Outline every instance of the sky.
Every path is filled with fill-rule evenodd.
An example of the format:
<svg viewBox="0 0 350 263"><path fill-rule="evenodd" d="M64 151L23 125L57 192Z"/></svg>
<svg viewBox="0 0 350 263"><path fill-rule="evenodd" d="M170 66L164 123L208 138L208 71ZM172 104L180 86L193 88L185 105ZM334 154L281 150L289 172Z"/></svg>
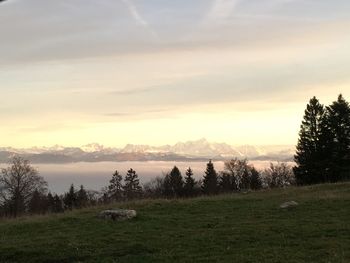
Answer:
<svg viewBox="0 0 350 263"><path fill-rule="evenodd" d="M350 0L216 0L62 0L58 1L36 0L8 0L0 4L0 146L22 147L59 145L78 146L94 142L113 147L123 147L126 143L160 145L198 139L204 137L211 141L229 143L235 145L292 145L296 144L301 121L306 104L312 96L317 96L323 104L330 104L341 93L350 100Z"/></svg>

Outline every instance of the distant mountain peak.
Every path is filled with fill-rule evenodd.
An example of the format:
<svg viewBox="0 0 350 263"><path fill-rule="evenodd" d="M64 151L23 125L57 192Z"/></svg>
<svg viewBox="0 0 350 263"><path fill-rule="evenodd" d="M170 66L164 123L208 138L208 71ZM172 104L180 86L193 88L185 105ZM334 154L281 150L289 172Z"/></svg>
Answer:
<svg viewBox="0 0 350 263"><path fill-rule="evenodd" d="M202 160L209 159L224 160L234 158L247 158L251 160L292 160L295 150L295 146L255 146L251 145L233 146L226 143L209 142L205 137L200 139L183 142L179 142L173 145L156 146L127 144L123 149L108 148L98 143L92 143L79 147L64 147L59 145L55 145L51 147L34 147L27 149L16 149L9 147L0 148L0 162L4 162L14 154L18 154L23 155L36 162L54 162L105 161L118 161L139 160L143 161L150 160L166 160L170 161L179 160Z"/></svg>
<svg viewBox="0 0 350 263"><path fill-rule="evenodd" d="M168 145L160 146L156 147L147 145L137 145L129 144L124 147L120 152L129 153L156 153L154 152L163 153L171 153L184 156L193 157L205 157L228 156L235 156L240 157L240 154L236 151L229 145L224 143L211 143L205 138L200 138L202 139L183 142L179 142L173 145Z"/></svg>
<svg viewBox="0 0 350 263"><path fill-rule="evenodd" d="M85 152L88 152L89 153L102 151L106 148L104 146L98 143L92 143L85 145L79 148Z"/></svg>

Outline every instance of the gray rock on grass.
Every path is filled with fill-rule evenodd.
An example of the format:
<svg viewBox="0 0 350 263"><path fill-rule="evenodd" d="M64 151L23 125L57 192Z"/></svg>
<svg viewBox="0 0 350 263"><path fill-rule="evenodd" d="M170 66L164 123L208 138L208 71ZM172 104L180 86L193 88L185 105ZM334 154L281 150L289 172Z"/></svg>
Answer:
<svg viewBox="0 0 350 263"><path fill-rule="evenodd" d="M287 201L289 202L282 203L280 206L281 209L285 209L298 206L298 203L294 201Z"/></svg>
<svg viewBox="0 0 350 263"><path fill-rule="evenodd" d="M115 209L111 210L105 210L101 212L100 211L99 218L116 221L120 221L129 220L136 217L137 215L136 211L134 210Z"/></svg>

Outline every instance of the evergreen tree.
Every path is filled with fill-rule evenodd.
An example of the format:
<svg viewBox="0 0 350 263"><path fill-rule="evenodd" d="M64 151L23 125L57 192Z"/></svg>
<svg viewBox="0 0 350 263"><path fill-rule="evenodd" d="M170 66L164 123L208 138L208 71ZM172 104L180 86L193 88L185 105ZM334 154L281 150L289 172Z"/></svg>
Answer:
<svg viewBox="0 0 350 263"><path fill-rule="evenodd" d="M63 204L61 203L63 203L61 198L56 194L54 197L54 208L53 212L56 213L60 213L64 212Z"/></svg>
<svg viewBox="0 0 350 263"><path fill-rule="evenodd" d="M304 118L302 122L299 137L296 154L294 158L297 165L294 168L297 184L301 185L306 184L310 184L324 182L326 179L326 171L324 154L324 148L323 137L324 133L323 124L325 111L324 106L320 104L316 97L313 97L309 102L305 111Z"/></svg>
<svg viewBox="0 0 350 263"><path fill-rule="evenodd" d="M110 202L110 198L108 196L107 192L104 192L102 196L99 200L99 202L101 202L103 204L108 204Z"/></svg>
<svg viewBox="0 0 350 263"><path fill-rule="evenodd" d="M256 167L252 167L251 170L250 184L250 188L253 190L258 190L262 188L262 181L260 173L254 168Z"/></svg>
<svg viewBox="0 0 350 263"><path fill-rule="evenodd" d="M47 196L47 209L49 213L53 213L54 211L55 204L55 200L52 194L51 193L50 191Z"/></svg>
<svg viewBox="0 0 350 263"><path fill-rule="evenodd" d="M217 194L218 192L218 178L217 173L211 160L207 163L207 167L203 179L202 191L206 194L210 195Z"/></svg>
<svg viewBox="0 0 350 263"><path fill-rule="evenodd" d="M123 187L122 182L123 178L122 177L117 170L116 170L112 177L111 181L110 179L110 184L108 187L108 194L109 198L115 201L121 200L123 197Z"/></svg>
<svg viewBox="0 0 350 263"><path fill-rule="evenodd" d="M45 197L37 190L36 189L33 193L28 205L28 209L29 213L34 214L42 214L46 212L47 208L47 201Z"/></svg>
<svg viewBox="0 0 350 263"><path fill-rule="evenodd" d="M229 173L225 171L223 172L221 172L221 174L219 178L219 185L221 189L221 191L227 193L227 192L231 192L237 189L235 187L234 177Z"/></svg>
<svg viewBox="0 0 350 263"><path fill-rule="evenodd" d="M180 170L175 166L174 166L169 175L171 190L172 188L172 196L177 197L181 196L183 192L183 184L184 184L182 176Z"/></svg>
<svg viewBox="0 0 350 263"><path fill-rule="evenodd" d="M166 197L173 197L173 191L170 178L170 174L168 172L165 176L163 181L162 194L163 195Z"/></svg>
<svg viewBox="0 0 350 263"><path fill-rule="evenodd" d="M54 197L50 192L47 196L47 211L51 213L60 213L64 211L61 198L60 198L56 193Z"/></svg>
<svg viewBox="0 0 350 263"><path fill-rule="evenodd" d="M19 216L17 215L22 215L26 210L26 206L24 198L21 194L17 193L13 196L5 203L7 203L6 206L8 209L9 214L14 216L15 217Z"/></svg>
<svg viewBox="0 0 350 263"><path fill-rule="evenodd" d="M340 180L350 180L350 106L348 102L344 99L342 95L339 95L338 100L334 102L329 106L327 108L327 113L326 115L327 123L326 127L332 136L330 146L326 149L332 153L330 157L329 168L330 169L329 173L330 181L332 182L336 182Z"/></svg>
<svg viewBox="0 0 350 263"><path fill-rule="evenodd" d="M319 142L319 161L320 165L317 167L322 171L322 175L318 179L320 180L316 180L312 183L319 183L332 182L332 177L331 173L332 173L333 162L332 158L334 150L334 135L330 124L330 120L328 116L328 110L326 109L320 125L321 132Z"/></svg>
<svg viewBox="0 0 350 263"><path fill-rule="evenodd" d="M77 207L80 208L86 207L88 204L88 198L86 190L85 190L83 185L81 185L79 192L78 190L76 197L77 195Z"/></svg>
<svg viewBox="0 0 350 263"><path fill-rule="evenodd" d="M125 195L127 199L133 199L141 196L142 194L142 188L140 185L137 173L133 169L129 169L125 177L124 182L125 180L125 184L123 187Z"/></svg>
<svg viewBox="0 0 350 263"><path fill-rule="evenodd" d="M195 185L196 183L194 178L193 177L194 174L193 173L192 169L189 167L186 171L185 182L184 187L184 191L185 195L189 197L194 195L195 193Z"/></svg>
<svg viewBox="0 0 350 263"><path fill-rule="evenodd" d="M244 169L242 170L241 183L240 189L246 189L244 190L250 189L251 181L251 170L247 163L245 163ZM246 162L246 160L244 161Z"/></svg>
<svg viewBox="0 0 350 263"><path fill-rule="evenodd" d="M71 210L77 206L77 196L75 191L74 186L72 183L71 185L68 193L66 193L63 200L64 204L67 209Z"/></svg>

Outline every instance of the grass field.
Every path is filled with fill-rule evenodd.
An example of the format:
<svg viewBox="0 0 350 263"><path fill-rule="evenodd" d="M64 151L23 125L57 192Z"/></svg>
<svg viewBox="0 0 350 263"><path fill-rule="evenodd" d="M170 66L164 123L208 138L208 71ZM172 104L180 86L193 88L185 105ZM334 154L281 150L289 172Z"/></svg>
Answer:
<svg viewBox="0 0 350 263"><path fill-rule="evenodd" d="M350 183L275 190L243 194L237 194L182 200L149 200L112 205L105 207L93 208L57 215L0 221L0 262L318 262L350 262ZM137 209L138 217L130 221L112 222L101 220L96 217L99 211L108 207ZM281 202L295 200L300 204L295 209L284 210L278 209Z"/></svg>

